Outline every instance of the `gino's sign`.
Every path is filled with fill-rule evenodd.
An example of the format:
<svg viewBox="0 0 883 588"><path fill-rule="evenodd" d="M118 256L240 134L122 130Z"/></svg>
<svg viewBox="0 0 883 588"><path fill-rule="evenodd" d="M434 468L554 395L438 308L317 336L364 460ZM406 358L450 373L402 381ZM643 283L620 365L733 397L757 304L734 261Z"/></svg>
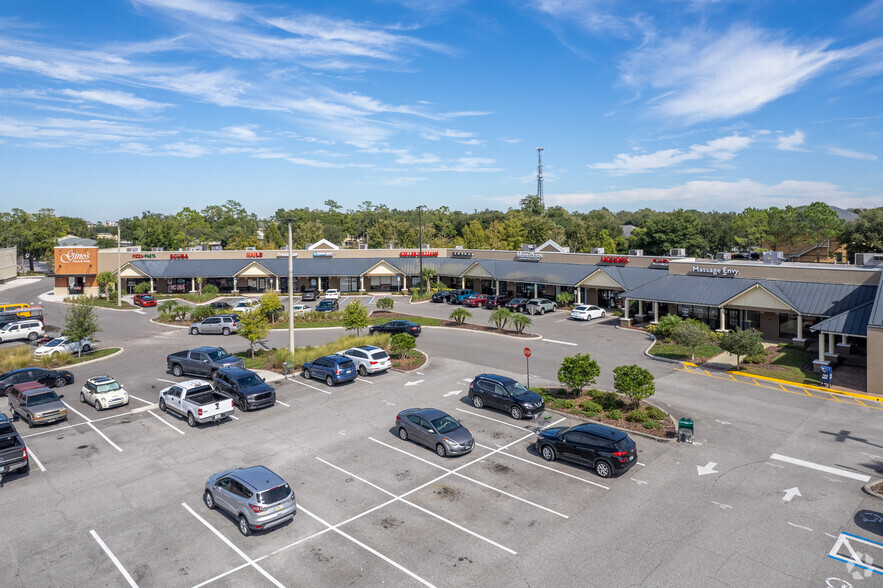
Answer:
<svg viewBox="0 0 883 588"><path fill-rule="evenodd" d="M54 249L54 257L55 273L62 275L80 275L97 274L97 247L59 247Z"/></svg>

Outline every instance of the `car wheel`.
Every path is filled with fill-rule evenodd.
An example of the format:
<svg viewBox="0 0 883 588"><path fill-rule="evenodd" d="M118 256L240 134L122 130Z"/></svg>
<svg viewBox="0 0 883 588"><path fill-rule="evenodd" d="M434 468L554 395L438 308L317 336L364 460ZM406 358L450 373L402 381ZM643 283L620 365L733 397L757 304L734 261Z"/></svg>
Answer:
<svg viewBox="0 0 883 588"><path fill-rule="evenodd" d="M66 379L63 377L57 377L54 383L56 388L57 387L62 387L66 385Z"/></svg>
<svg viewBox="0 0 883 588"><path fill-rule="evenodd" d="M37 333L31 332L27 337L29 341L33 341L37 339L38 336Z"/></svg>
<svg viewBox="0 0 883 588"><path fill-rule="evenodd" d="M194 327L190 329L190 334L193 335L198 335L199 333L199 332L198 328Z"/></svg>
<svg viewBox="0 0 883 588"><path fill-rule="evenodd" d="M29 429L34 427L34 424L31 419L26 417L24 419L27 424Z"/></svg>
<svg viewBox="0 0 883 588"><path fill-rule="evenodd" d="M527 308L529 308L529 314L533 315L537 314L536 313L535 307L532 306Z"/></svg>
<svg viewBox="0 0 883 588"><path fill-rule="evenodd" d="M91 346L89 345L83 345L83 347L82 351L85 353L87 353L91 351Z"/></svg>
<svg viewBox="0 0 883 588"><path fill-rule="evenodd" d="M332 377L333 376L327 375L325 381L327 386L332 387L334 386L334 381Z"/></svg>
<svg viewBox="0 0 883 588"><path fill-rule="evenodd" d="M231 331L230 328L226 327L222 330L222 334L225 336L226 336L230 335Z"/></svg>
<svg viewBox="0 0 883 588"><path fill-rule="evenodd" d="M311 374L309 369L303 369L302 373L302 377L306 379L311 379Z"/></svg>
<svg viewBox="0 0 883 588"><path fill-rule="evenodd" d="M436 446L436 453L441 457L446 457L447 453L447 451L443 443L438 443Z"/></svg>
<svg viewBox="0 0 883 588"><path fill-rule="evenodd" d="M612 469L609 463L603 460L599 460L595 465L594 469L598 476L602 478L609 478L612 473Z"/></svg>
<svg viewBox="0 0 883 588"><path fill-rule="evenodd" d="M540 308L540 315L544 315L545 311L545 309L544 308Z"/></svg>
<svg viewBox="0 0 883 588"><path fill-rule="evenodd" d="M247 412L248 410L248 406L247 402L245 398L241 398L239 402L239 407L242 412Z"/></svg>
<svg viewBox="0 0 883 588"><path fill-rule="evenodd" d="M104 410L100 401L96 399L95 402L94 406L96 410L97 411L99 411Z"/></svg>
<svg viewBox="0 0 883 588"><path fill-rule="evenodd" d="M479 395L475 395L472 399L473 406L480 409L483 408L484 404L483 399Z"/></svg>
<svg viewBox="0 0 883 588"><path fill-rule="evenodd" d="M160 398L158 405L160 410L163 412L166 412L166 404L164 399L162 398Z"/></svg>
<svg viewBox="0 0 883 588"><path fill-rule="evenodd" d="M600 317L602 318L606 317L606 311L602 311Z"/></svg>
<svg viewBox="0 0 883 588"><path fill-rule="evenodd" d="M28 462L24 467L24 468L19 469L19 473L23 475L25 475L29 474L30 470L30 463Z"/></svg>
<svg viewBox="0 0 883 588"><path fill-rule="evenodd" d="M523 416L523 411L520 406L515 405L510 408L510 414L512 418L517 420L521 420Z"/></svg>
<svg viewBox="0 0 883 588"><path fill-rule="evenodd" d="M176 377L180 377L183 376L183 370L181 366L176 364L173 368L172 372Z"/></svg>
<svg viewBox="0 0 883 588"><path fill-rule="evenodd" d="M215 505L211 491L206 490L203 497L204 502L207 508L214 511Z"/></svg>
<svg viewBox="0 0 883 588"><path fill-rule="evenodd" d="M239 520L239 525L238 525L240 533L244 536L249 536L253 533L250 527L249 527L247 519L242 515L240 515Z"/></svg>
<svg viewBox="0 0 883 588"><path fill-rule="evenodd" d="M368 375L367 369L364 365L360 365L358 369L359 374L364 377Z"/></svg>
<svg viewBox="0 0 883 588"><path fill-rule="evenodd" d="M192 413L188 413L187 420L189 426L192 427L196 427L196 422L195 418Z"/></svg>
<svg viewBox="0 0 883 588"><path fill-rule="evenodd" d="M407 441L409 437L407 430L405 428L401 427L398 431L399 436L402 440Z"/></svg>
<svg viewBox="0 0 883 588"><path fill-rule="evenodd" d="M81 404L86 402L85 397L83 393L84 392L80 392L79 396Z"/></svg>
<svg viewBox="0 0 883 588"><path fill-rule="evenodd" d="M543 445L540 450L540 452L543 458L548 461L553 461L557 458L556 453L553 447L549 445Z"/></svg>

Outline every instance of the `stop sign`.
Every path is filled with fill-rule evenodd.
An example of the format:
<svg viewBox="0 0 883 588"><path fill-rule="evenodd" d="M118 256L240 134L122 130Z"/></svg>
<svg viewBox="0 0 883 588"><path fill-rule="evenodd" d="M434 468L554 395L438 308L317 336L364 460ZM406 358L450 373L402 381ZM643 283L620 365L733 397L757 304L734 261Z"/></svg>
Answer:
<svg viewBox="0 0 883 588"><path fill-rule="evenodd" d="M525 347L523 350L524 356L528 358L531 356L531 351L529 347Z"/></svg>

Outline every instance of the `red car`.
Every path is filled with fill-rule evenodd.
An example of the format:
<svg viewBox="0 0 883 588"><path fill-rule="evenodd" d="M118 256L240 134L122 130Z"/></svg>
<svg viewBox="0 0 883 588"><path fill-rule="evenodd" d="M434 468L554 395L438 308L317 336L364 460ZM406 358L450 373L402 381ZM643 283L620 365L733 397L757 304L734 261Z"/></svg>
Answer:
<svg viewBox="0 0 883 588"><path fill-rule="evenodd" d="M146 307L150 307L157 306L157 301L152 295L148 294L136 294L134 297L134 304L138 306Z"/></svg>
<svg viewBox="0 0 883 588"><path fill-rule="evenodd" d="M463 306L475 307L479 307L484 306L487 302L487 296L483 294L474 294L463 301Z"/></svg>

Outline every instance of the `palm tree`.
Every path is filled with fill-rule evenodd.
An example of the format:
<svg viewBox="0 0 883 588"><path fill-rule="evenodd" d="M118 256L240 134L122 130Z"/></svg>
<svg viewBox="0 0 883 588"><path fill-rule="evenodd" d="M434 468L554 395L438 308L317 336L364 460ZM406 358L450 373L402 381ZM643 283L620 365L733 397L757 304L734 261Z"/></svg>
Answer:
<svg viewBox="0 0 883 588"><path fill-rule="evenodd" d="M489 322L493 322L495 324L496 328L501 330L505 328L507 324L513 317L513 312L506 307L500 306L495 309L490 315Z"/></svg>
<svg viewBox="0 0 883 588"><path fill-rule="evenodd" d="M464 308L460 307L453 310L450 314L449 318L455 321L458 325L462 325L467 319L472 318L472 314Z"/></svg>
<svg viewBox="0 0 883 588"><path fill-rule="evenodd" d="M516 333L522 333L525 328L532 325L532 320L529 316L519 313L515 313L511 318L512 324L515 329Z"/></svg>

